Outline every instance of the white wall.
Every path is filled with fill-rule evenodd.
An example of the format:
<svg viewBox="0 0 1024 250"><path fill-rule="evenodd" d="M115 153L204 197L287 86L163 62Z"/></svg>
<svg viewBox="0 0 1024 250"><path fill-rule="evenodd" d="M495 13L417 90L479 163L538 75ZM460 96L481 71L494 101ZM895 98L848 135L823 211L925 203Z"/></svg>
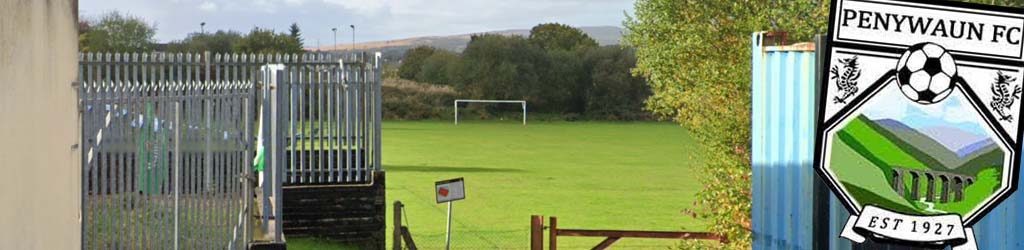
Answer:
<svg viewBox="0 0 1024 250"><path fill-rule="evenodd" d="M80 192L80 170L79 131L76 93L72 86L77 74L77 0L0 0L0 249L79 249L81 240L79 216Z"/></svg>

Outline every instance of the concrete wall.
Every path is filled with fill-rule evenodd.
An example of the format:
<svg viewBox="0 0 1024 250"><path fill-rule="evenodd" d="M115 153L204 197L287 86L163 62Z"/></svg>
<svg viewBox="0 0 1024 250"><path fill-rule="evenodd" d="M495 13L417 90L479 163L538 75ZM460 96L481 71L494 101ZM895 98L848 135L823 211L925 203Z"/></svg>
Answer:
<svg viewBox="0 0 1024 250"><path fill-rule="evenodd" d="M0 0L0 249L79 249L81 240L79 216L80 199L80 162L79 131L76 92L72 85L77 75L77 0Z"/></svg>

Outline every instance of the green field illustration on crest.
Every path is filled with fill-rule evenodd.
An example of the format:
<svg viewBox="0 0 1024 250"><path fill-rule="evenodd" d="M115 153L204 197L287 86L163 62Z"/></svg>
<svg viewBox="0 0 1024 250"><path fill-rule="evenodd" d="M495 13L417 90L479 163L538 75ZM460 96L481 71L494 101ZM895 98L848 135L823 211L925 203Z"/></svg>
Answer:
<svg viewBox="0 0 1024 250"><path fill-rule="evenodd" d="M963 98L951 98L945 108L925 107L911 103L899 104L900 100L873 100L865 105L863 113L855 116L834 134L831 143L830 167L843 187L860 206L871 204L907 214L929 215L954 213L962 215L968 214L990 197L1001 186L1002 172L1006 152L996 144L996 139L984 132L980 118L950 118L945 112L974 112L962 109ZM901 109L895 114L890 109Z"/></svg>

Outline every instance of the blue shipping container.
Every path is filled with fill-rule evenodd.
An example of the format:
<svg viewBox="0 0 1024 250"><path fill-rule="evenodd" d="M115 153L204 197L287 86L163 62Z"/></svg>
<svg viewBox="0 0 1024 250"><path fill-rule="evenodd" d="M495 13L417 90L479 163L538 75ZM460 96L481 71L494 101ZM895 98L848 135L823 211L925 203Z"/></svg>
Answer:
<svg viewBox="0 0 1024 250"><path fill-rule="evenodd" d="M839 201L824 187L816 183L817 177L813 170L813 161L816 103L818 88L816 72L816 53L814 45L807 44L792 46L765 46L766 33L754 33L752 37L752 111L751 116L752 173L752 215L753 249L855 249L851 242L838 236L849 214ZM979 249L1024 249L1024 211L1024 201L1019 191L997 207L973 227L977 238Z"/></svg>

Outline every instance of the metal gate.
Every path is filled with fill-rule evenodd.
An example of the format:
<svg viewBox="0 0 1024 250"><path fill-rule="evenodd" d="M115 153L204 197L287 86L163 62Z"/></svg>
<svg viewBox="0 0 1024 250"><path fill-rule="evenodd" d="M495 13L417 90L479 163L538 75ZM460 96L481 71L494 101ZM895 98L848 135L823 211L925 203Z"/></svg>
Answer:
<svg viewBox="0 0 1024 250"><path fill-rule="evenodd" d="M379 53L372 62L365 55L353 57L347 61L323 54L291 55L231 55L154 53L146 54L89 54L80 54L78 82L82 133L82 244L84 249L242 249L251 241L253 217L257 212L263 217L264 232L276 232L272 241L281 243L281 208L269 204L280 204L282 184L320 185L339 184L364 184L372 181L373 172L380 171L380 74ZM257 175L253 168L254 159L266 166L271 178L262 179L264 207L253 207L252 193ZM256 157L257 145L267 149L266 157ZM257 140L257 127L267 133Z"/></svg>
<svg viewBox="0 0 1024 250"><path fill-rule="evenodd" d="M270 163L283 168L284 185L366 184L372 181L374 172L382 170L380 146L381 124L381 86L380 55L378 54L371 60L364 55L358 55L348 60L328 61L319 57L303 58L306 63L273 65L264 68L264 92L269 98L264 98L264 105L269 108L263 109L264 121L263 128L271 128L273 137L265 141L273 152L267 155Z"/></svg>

